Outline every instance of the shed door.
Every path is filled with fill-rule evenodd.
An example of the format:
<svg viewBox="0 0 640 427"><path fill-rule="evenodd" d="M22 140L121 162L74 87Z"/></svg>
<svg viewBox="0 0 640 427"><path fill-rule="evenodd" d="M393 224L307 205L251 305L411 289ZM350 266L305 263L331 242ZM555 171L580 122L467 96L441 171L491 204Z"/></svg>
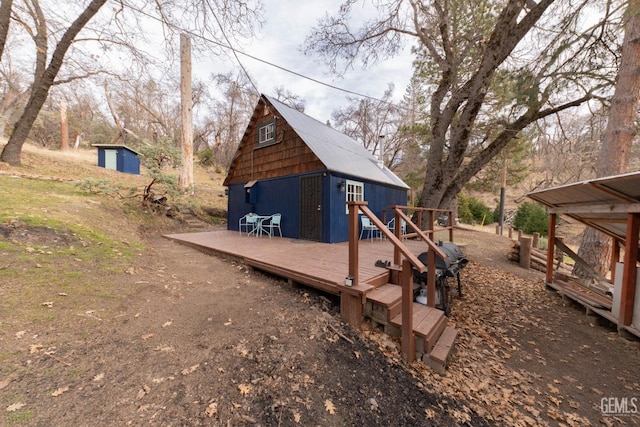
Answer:
<svg viewBox="0 0 640 427"><path fill-rule="evenodd" d="M106 149L108 150L105 150L105 168L108 169L117 170L117 150L110 149Z"/></svg>
<svg viewBox="0 0 640 427"><path fill-rule="evenodd" d="M301 178L300 193L300 238L305 240L322 241L322 175L315 175Z"/></svg>

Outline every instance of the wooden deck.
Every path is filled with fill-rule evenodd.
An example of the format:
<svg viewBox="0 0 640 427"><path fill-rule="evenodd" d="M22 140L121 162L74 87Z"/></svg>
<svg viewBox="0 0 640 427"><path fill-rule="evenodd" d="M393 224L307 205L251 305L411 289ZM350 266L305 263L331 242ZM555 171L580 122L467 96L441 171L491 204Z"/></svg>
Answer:
<svg viewBox="0 0 640 427"><path fill-rule="evenodd" d="M248 265L336 295L346 291L352 293L360 289L348 288L343 284L348 273L348 242L332 244L276 237L272 238L249 236L233 231L223 230L219 231L164 235L168 238L212 254L217 254L235 258ZM368 240L360 240L359 249L359 275L361 292L366 292L387 282L388 269L374 265L377 260L393 262L393 245L385 240ZM417 255L427 250L426 244L416 241L406 240L406 244ZM366 285L371 282L377 282L377 285Z"/></svg>
<svg viewBox="0 0 640 427"><path fill-rule="evenodd" d="M393 335L399 335L401 326L401 286L389 284L390 272L388 268L375 266L377 260L393 262L393 245L387 240L360 240L358 271L360 282L357 286L349 287L344 285L349 269L348 242L331 244L275 237L274 238L249 236L233 231L219 231L164 235L170 239L208 253L233 258L249 266L341 297L341 314L345 303L358 305L357 309L344 310L358 315L346 321L351 324L361 324L362 316L367 317ZM444 370L457 332L447 325L448 320L441 310L414 303L414 337L416 341L416 356L440 371ZM428 249L426 243L416 240L404 240L405 244L416 256Z"/></svg>

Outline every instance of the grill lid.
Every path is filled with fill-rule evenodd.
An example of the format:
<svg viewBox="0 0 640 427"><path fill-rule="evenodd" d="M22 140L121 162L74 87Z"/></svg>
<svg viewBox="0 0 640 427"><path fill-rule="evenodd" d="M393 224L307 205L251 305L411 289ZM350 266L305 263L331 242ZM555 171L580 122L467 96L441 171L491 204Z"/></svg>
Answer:
<svg viewBox="0 0 640 427"><path fill-rule="evenodd" d="M443 260L436 252L436 268L439 270L448 270L457 271L464 267L468 261L465 257L461 249L453 242L443 242L438 242L438 246L447 257ZM426 267L428 264L428 252L423 252L417 257Z"/></svg>

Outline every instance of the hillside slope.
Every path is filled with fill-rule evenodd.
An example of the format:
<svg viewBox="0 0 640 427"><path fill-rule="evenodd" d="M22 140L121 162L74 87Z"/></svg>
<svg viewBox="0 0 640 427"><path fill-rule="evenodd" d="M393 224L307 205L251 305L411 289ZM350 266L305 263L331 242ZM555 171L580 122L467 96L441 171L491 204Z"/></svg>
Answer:
<svg viewBox="0 0 640 427"><path fill-rule="evenodd" d="M0 176L0 425L212 425L217 426L264 425L282 426L495 425L614 425L620 420L630 425L640 422L637 414L603 414L602 398L630 398L640 394L639 344L625 341L607 324L545 290L539 275L506 263L509 239L480 231L456 230L456 241L465 243L470 264L462 273L466 297L454 300L451 323L460 331L456 354L445 376L436 374L420 362L408 365L400 360L398 343L365 323L363 333L352 330L339 321L337 300L306 288L296 288L279 279L249 269L233 261L208 256L163 238L165 232L188 232L190 224L145 210L138 199L122 199L81 191L72 180L98 177L147 185L148 177L133 177L95 167L90 153L80 156L32 148L25 151L23 168L4 168ZM193 200L179 201L185 207L225 205L219 175L200 171L198 194Z"/></svg>

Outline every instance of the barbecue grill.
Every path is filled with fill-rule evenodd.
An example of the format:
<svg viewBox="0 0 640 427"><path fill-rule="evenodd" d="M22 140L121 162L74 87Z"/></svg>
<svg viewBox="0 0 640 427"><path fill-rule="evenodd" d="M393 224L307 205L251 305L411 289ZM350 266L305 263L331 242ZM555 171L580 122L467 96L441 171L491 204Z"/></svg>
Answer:
<svg viewBox="0 0 640 427"><path fill-rule="evenodd" d="M462 297L462 286L460 276L460 272L467 265L468 261L459 247L452 242L443 242L438 242L439 249L447 256L445 260L436 253L436 305L445 312L445 315L449 316L451 311L450 305L452 297L450 291L449 278L456 278L458 295ZM427 288L427 271L420 273L417 269L413 269L414 280L419 286L417 290L419 292ZM417 257L428 269L428 252L423 252Z"/></svg>

